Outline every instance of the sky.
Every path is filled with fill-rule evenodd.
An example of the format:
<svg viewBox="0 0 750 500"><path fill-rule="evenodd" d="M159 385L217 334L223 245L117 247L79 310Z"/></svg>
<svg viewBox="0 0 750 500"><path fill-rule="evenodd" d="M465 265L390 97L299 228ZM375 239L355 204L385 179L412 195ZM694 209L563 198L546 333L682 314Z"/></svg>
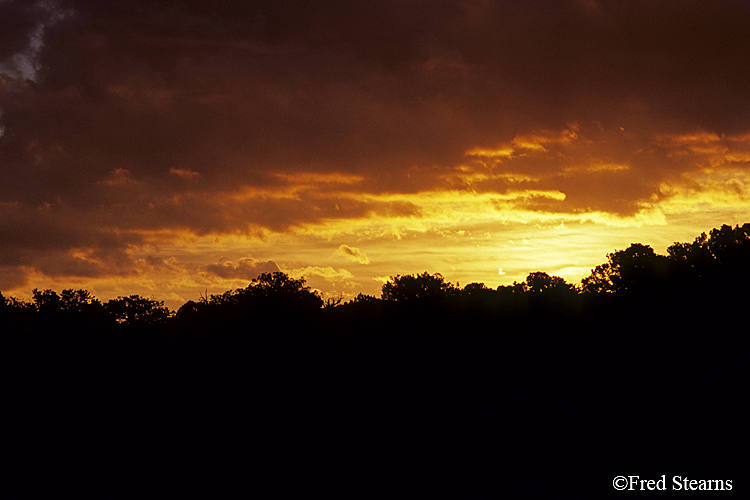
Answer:
<svg viewBox="0 0 750 500"><path fill-rule="evenodd" d="M174 310L188 300L245 286L261 272L284 271L328 297L379 296L383 282L394 275L440 272L452 284L507 285L539 270L577 284L611 253L638 241L663 254L671 243L688 241L717 226L750 222L750 3L744 1L576 0L544 1L422 0L334 1L0 0L0 292L24 298L34 289L85 288L103 300L136 293L162 300Z"/></svg>

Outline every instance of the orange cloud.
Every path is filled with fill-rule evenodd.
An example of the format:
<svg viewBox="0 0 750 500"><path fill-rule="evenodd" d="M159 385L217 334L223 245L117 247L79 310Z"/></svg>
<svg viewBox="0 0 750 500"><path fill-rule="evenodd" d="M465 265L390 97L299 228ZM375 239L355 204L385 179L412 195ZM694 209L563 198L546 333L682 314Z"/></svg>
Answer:
<svg viewBox="0 0 750 500"><path fill-rule="evenodd" d="M279 271L279 267L273 261L262 261L252 258L241 258L236 264L228 260L218 263L205 266L205 270L210 274L226 279L241 279L250 281L263 273L269 273Z"/></svg>
<svg viewBox="0 0 750 500"><path fill-rule="evenodd" d="M366 254L358 248L343 244L338 247L336 254L344 256L349 259L366 265L370 263L370 261Z"/></svg>
<svg viewBox="0 0 750 500"><path fill-rule="evenodd" d="M179 178L190 179L201 177L201 173L193 171L189 169L180 169L172 167L170 169L169 174L179 177Z"/></svg>

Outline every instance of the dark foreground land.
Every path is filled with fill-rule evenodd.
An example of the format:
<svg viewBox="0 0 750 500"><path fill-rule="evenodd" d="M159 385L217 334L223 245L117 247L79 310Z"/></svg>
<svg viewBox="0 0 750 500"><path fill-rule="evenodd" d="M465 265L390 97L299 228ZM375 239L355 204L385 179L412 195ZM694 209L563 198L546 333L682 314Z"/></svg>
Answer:
<svg viewBox="0 0 750 500"><path fill-rule="evenodd" d="M283 308L248 317L194 318L167 326L97 325L39 321L34 327L3 332L5 445L11 457L10 478L21 479L28 493L42 487L102 497L122 495L161 498L184 491L217 497L242 496L253 498L326 496L410 498L586 497L605 498L618 493L611 488L614 476L637 474L644 478L679 475L697 479L733 479L733 496L745 490L747 439L747 327L740 300L733 296L705 297L662 303L636 298L603 301L568 309L529 305L522 313L498 315L473 309L453 310L443 304L379 305L325 315L325 310L306 315Z"/></svg>
<svg viewBox="0 0 750 500"><path fill-rule="evenodd" d="M675 244L664 257L639 244L613 254L577 287L543 273L531 273L526 282L492 290L475 283L458 290L438 275L397 276L383 286L382 298L359 296L351 302L325 301L300 281L279 273L262 275L247 287L185 304L174 316L155 301L133 296L100 303L84 291L34 291L34 304L0 296L0 346L3 392L3 448L10 459L4 476L21 485L28 497L37 497L40 489L95 498L237 497L250 498L366 497L389 498L605 498L638 494L612 488L617 475L665 480L667 491L643 491L652 497L742 495L747 489L748 356L747 283L750 278L750 225L718 228L688 244ZM732 485L723 491L674 490L686 480L713 488Z"/></svg>

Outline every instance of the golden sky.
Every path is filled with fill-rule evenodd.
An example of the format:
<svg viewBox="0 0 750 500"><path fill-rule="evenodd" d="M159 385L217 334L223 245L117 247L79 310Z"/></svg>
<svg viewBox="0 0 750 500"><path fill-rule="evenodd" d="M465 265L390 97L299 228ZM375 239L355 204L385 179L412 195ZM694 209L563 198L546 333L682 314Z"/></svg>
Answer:
<svg viewBox="0 0 750 500"><path fill-rule="evenodd" d="M440 272L452 283L483 282L492 287L523 280L529 272L544 271L577 283L612 252L639 241L662 253L675 241L688 241L716 226L750 222L750 100L750 4L745 1L481 1L184 1L0 0L0 289L5 295L28 296L32 288L86 288L102 300L133 293L156 297L173 308L204 295L244 286L261 272L280 270L301 278L328 296L378 295L384 279L397 274Z"/></svg>

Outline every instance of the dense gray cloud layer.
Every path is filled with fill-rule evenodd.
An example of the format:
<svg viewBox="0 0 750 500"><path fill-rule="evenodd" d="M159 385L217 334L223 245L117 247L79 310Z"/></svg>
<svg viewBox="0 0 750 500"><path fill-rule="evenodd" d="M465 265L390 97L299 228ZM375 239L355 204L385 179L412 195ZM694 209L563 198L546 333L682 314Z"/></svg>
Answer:
<svg viewBox="0 0 750 500"><path fill-rule="evenodd" d="M357 218L377 213L419 216L418 206L359 199L351 194L409 193L461 186L462 179L447 182L456 166L469 162L465 152L476 147L490 148L528 134L557 134L577 123L577 146L545 144L544 154L520 154L487 167L530 177L534 188L565 192L565 205L531 207L540 210L603 210L631 214L641 201L657 195L659 183L697 165L670 161L653 143L656 135L707 132L738 135L748 132L747 88L750 83L750 4L744 1L404 1L343 2L275 1L181 1L7 0L0 2L0 241L4 276L19 276L18 266L52 269L48 254L84 249L98 256L94 267L72 260L58 268L76 275L123 272L129 267L125 250L141 243L139 232L178 229L201 234L282 230L329 217ZM339 174L353 176L339 183L299 186L293 173ZM474 188L502 193L520 187L497 178ZM589 161L610 162L627 168L594 172L577 167ZM231 196L244 187L256 193L233 205ZM216 267L215 273L239 273L241 268Z"/></svg>

